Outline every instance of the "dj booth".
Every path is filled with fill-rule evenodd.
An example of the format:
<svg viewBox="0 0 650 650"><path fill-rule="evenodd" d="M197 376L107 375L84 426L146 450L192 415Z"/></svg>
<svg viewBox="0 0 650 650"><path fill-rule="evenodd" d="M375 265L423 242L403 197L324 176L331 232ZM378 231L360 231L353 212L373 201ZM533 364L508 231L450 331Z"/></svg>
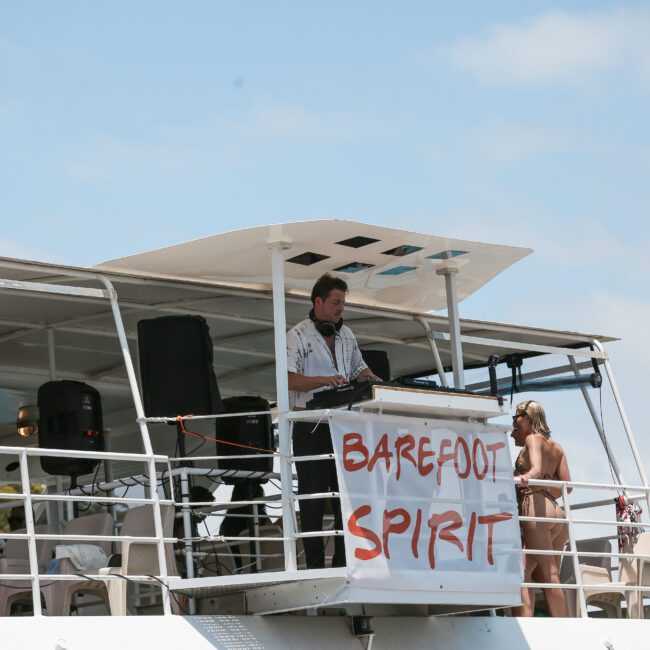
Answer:
<svg viewBox="0 0 650 650"><path fill-rule="evenodd" d="M498 396L477 395L470 391L439 386L436 382L409 379L390 381L371 381L353 382L337 388L319 391L307 405L308 409L326 409L346 407L350 410L370 409L390 413L411 415L435 412L438 416L449 417L471 417L483 419L507 415L507 406L504 399Z"/></svg>
<svg viewBox="0 0 650 650"><path fill-rule="evenodd" d="M522 574L520 535L510 455L505 427L490 424L487 419L508 414L508 405L502 398L449 389L421 382L362 382L316 393L306 411L290 413L290 419L329 422L338 477L347 565L341 569L318 570L329 580L340 573L344 580L315 591L321 605L349 602L385 604L416 603L464 608L476 606L508 606L518 604ZM258 593L249 593L247 599L260 611L270 611L269 591L262 588ZM284 588L289 603L292 587L273 586L275 602L281 603ZM294 462L316 461L293 457Z"/></svg>

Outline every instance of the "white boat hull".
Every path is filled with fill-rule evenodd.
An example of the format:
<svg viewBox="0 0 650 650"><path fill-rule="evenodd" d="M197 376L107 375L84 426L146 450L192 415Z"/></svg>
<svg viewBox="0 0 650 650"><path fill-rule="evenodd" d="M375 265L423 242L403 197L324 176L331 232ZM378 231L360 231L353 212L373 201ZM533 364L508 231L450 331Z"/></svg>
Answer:
<svg viewBox="0 0 650 650"><path fill-rule="evenodd" d="M329 648L358 650L367 645L352 635L349 618L341 616L206 616L184 617L175 616L103 617L84 616L80 617L7 618L3 619L4 647L26 650L107 650L139 648L210 650L217 648L225 650L309 648L314 650ZM370 620L375 634L372 640L372 650L416 649L455 650L474 648L501 650L545 650L549 648L577 650L609 650L650 648L650 620L515 618L493 617L439 617L375 617Z"/></svg>

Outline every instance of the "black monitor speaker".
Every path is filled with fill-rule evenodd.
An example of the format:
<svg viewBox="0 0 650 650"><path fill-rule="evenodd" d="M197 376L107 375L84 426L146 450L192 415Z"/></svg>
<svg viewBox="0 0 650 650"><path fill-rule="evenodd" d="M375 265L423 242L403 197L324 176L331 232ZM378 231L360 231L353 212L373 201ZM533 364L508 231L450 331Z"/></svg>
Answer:
<svg viewBox="0 0 650 650"><path fill-rule="evenodd" d="M223 399L223 405L227 413L252 413L262 411L268 411L268 415L245 415L238 417L218 418L216 425L216 438L225 441L216 443L217 456L227 456L263 454L266 449L270 454L273 450L273 428L269 402L264 399L256 396L240 396ZM262 472L271 472L273 468L273 456L261 458L244 458L222 459L217 461L219 469L223 469ZM226 483L238 483L243 478L223 477ZM254 481L262 483L269 479L254 479ZM258 449L252 450L247 450L248 445Z"/></svg>
<svg viewBox="0 0 650 650"><path fill-rule="evenodd" d="M372 372L386 382L391 380L390 365L388 355L384 350L367 350L363 349L361 353L364 360Z"/></svg>
<svg viewBox="0 0 650 650"><path fill-rule="evenodd" d="M98 390L84 383L75 381L62 380L46 382L38 390L39 423L38 432L39 446L44 448L85 451L103 451L104 447L101 400ZM83 459L48 457L41 457L41 468L50 475L77 476L91 473L98 465L100 459Z"/></svg>
<svg viewBox="0 0 650 650"><path fill-rule="evenodd" d="M203 317L183 314L138 321L138 335L140 366L145 414L149 417L173 417L179 415L208 415L222 412L222 404L213 366L213 348L208 325Z"/></svg>

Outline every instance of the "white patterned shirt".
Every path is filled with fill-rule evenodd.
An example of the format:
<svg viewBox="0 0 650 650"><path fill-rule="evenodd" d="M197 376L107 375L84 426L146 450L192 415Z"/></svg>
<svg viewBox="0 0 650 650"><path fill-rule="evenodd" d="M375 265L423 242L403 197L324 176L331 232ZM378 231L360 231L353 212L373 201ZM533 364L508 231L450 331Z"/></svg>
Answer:
<svg viewBox="0 0 650 650"><path fill-rule="evenodd" d="M335 344L336 366L329 347L325 339L317 330L313 322L309 318L300 322L287 333L287 342L288 372L294 373L306 376L327 376L340 375L345 376L348 381L355 379L367 366L363 359L355 337L350 328L344 325L335 335ZM290 408L304 408L315 392L329 388L324 386L309 392L289 391Z"/></svg>

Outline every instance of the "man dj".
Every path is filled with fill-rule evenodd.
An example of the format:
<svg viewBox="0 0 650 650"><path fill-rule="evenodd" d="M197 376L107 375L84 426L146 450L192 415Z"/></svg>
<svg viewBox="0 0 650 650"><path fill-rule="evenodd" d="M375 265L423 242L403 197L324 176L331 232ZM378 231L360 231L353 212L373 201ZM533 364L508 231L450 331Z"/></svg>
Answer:
<svg viewBox="0 0 650 650"><path fill-rule="evenodd" d="M363 360L355 337L349 327L343 325L342 315L348 289L345 281L326 273L317 280L311 292L312 307L308 318L297 324L287 333L288 385L290 392L290 408L297 410L304 409L315 391L342 386L353 380L378 380ZM306 494L339 491L334 460L296 462L299 494ZM328 423L295 422L293 428L293 449L296 456L332 453L332 444ZM321 531L326 499L300 500L301 532ZM324 541L322 537L303 538L307 568L325 568ZM335 536L332 566L345 566L345 554L343 536ZM342 530L340 503L337 499L334 505L334 529Z"/></svg>

